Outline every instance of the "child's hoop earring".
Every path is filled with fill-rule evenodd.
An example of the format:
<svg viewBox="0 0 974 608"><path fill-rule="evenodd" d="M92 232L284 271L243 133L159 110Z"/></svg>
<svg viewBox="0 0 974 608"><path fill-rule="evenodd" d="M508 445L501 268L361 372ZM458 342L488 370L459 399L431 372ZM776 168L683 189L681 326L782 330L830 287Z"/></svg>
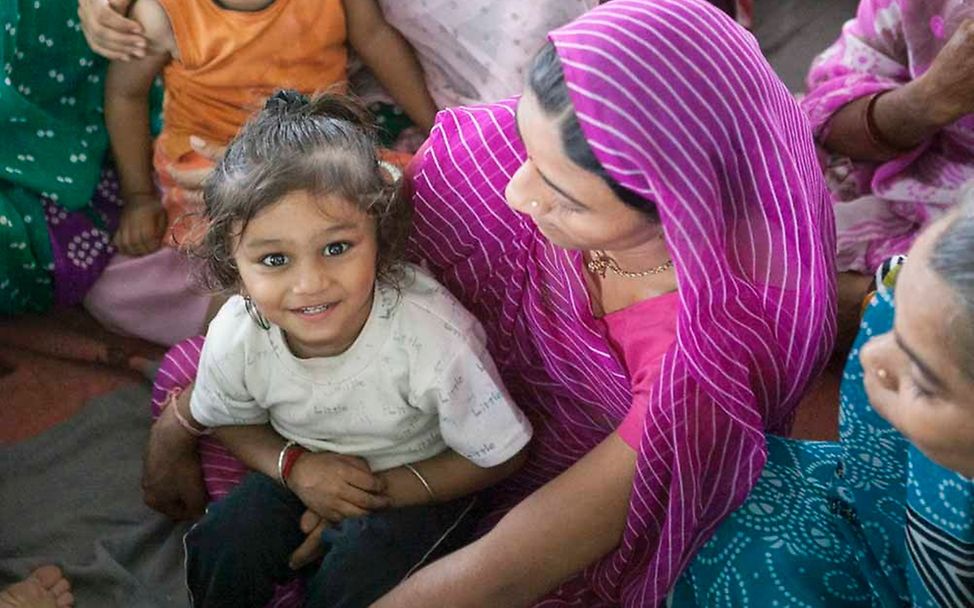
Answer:
<svg viewBox="0 0 974 608"><path fill-rule="evenodd" d="M262 330L270 330L270 324L262 314L249 296L244 296L245 308L248 314L251 318Z"/></svg>

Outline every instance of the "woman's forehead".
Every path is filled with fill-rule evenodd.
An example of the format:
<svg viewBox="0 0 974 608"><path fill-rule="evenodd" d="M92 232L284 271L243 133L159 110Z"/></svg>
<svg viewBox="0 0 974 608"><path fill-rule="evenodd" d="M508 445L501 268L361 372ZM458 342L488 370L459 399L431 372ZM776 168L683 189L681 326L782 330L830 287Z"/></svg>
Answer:
<svg viewBox="0 0 974 608"><path fill-rule="evenodd" d="M896 303L896 331L898 340L949 385L963 385L971 383L962 372L963 362L959 360L960 349L955 348L956 340L963 339L955 330L955 321L962 312L953 289L929 267L929 253L930 241L921 241L913 248L898 280L895 293Z"/></svg>

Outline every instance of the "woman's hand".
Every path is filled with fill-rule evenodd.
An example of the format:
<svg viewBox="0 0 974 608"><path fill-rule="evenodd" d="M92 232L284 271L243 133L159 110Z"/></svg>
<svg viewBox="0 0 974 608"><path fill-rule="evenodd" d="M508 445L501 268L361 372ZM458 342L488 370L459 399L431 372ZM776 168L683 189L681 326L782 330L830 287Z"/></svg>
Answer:
<svg viewBox="0 0 974 608"><path fill-rule="evenodd" d="M158 197L150 194L141 194L128 197L122 210L119 227L113 239L114 244L122 254L132 256L144 256L159 249L167 223L167 216Z"/></svg>
<svg viewBox="0 0 974 608"><path fill-rule="evenodd" d="M885 162L920 144L963 116L974 111L974 20L964 20L946 45L935 58L930 68L923 75L900 87L891 90L876 99L873 114L874 124L885 140L900 150L891 150L880 147L868 137L863 118L872 95L867 95L845 105L833 115L824 145L829 151L857 160Z"/></svg>
<svg viewBox="0 0 974 608"><path fill-rule="evenodd" d="M134 20L125 17L132 0L79 0L78 13L86 40L93 51L111 60L129 61L134 58L143 58L146 53L147 42L143 34L142 26Z"/></svg>
<svg viewBox="0 0 974 608"><path fill-rule="evenodd" d="M966 19L959 26L943 49L939 52L928 70L915 81L927 107L931 113L934 120L945 126L974 111L974 20Z"/></svg>
<svg viewBox="0 0 974 608"><path fill-rule="evenodd" d="M144 456L141 487L145 504L171 518L178 520L194 520L202 516L207 502L207 494L203 480L199 457L197 451L197 440L179 425L171 409L176 404L171 404L162 413L151 429Z"/></svg>
<svg viewBox="0 0 974 608"><path fill-rule="evenodd" d="M308 508L329 522L337 523L348 517L359 517L371 511L388 507L391 501L384 495L385 485L382 478L373 474L367 463L360 458L325 452L303 454L294 465L287 485Z"/></svg>

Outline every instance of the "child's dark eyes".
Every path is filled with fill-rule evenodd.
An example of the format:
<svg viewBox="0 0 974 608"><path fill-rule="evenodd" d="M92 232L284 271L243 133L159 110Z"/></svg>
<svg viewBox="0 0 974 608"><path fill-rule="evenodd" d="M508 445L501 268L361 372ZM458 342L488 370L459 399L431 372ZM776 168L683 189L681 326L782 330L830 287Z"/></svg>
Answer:
<svg viewBox="0 0 974 608"><path fill-rule="evenodd" d="M329 256L337 256L342 254L346 252L352 246L346 242L335 242L337 243L332 243L325 246L323 251L324 255Z"/></svg>
<svg viewBox="0 0 974 608"><path fill-rule="evenodd" d="M269 268L278 268L286 265L291 261L288 255L281 253L273 253L262 256L259 260L259 264ZM341 255L345 253L351 248L351 244L347 242L336 242L325 245L322 251L323 256L332 257Z"/></svg>
<svg viewBox="0 0 974 608"><path fill-rule="evenodd" d="M279 267L288 263L289 259L285 254L273 253L262 257L259 262L263 265L269 267Z"/></svg>

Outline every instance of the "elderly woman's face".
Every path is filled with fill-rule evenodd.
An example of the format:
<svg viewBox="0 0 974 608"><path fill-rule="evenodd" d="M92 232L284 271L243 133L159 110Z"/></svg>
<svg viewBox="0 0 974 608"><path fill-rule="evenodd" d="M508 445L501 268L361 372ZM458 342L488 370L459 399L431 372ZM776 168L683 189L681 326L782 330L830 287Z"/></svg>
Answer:
<svg viewBox="0 0 974 608"><path fill-rule="evenodd" d="M865 373L865 387L872 406L929 458L941 465L969 477L974 477L974 382L960 367L965 364L954 345L967 336L958 336L954 321L962 311L952 288L930 269L928 263L931 246L943 228L942 224L927 231L914 246L897 282L895 327L893 331L870 340L863 348L860 356Z"/></svg>
<svg viewBox="0 0 974 608"><path fill-rule="evenodd" d="M643 214L622 202L601 178L581 168L568 158L563 149L558 120L545 114L534 95L526 90L518 105L517 122L520 134L527 151L527 159L514 175L506 189L506 201L515 210L530 216L544 236L556 245L567 249L588 250L621 250L636 246L659 235L661 229Z"/></svg>

